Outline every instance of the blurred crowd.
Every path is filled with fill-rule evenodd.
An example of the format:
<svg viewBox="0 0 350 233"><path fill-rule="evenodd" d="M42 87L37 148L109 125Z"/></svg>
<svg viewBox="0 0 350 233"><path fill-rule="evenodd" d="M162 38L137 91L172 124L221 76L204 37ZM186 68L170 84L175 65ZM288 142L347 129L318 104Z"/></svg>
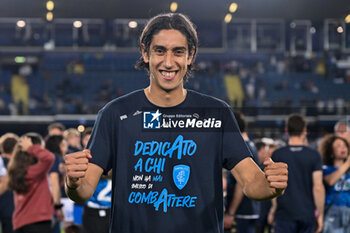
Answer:
<svg viewBox="0 0 350 233"><path fill-rule="evenodd" d="M278 227L289 227L285 222L298 220L305 217L302 208L297 208L298 204L293 198L303 203L312 203L310 208L312 215L311 225L320 216L324 219L322 224L323 232L331 232L337 228L342 232L348 232L350 228L349 214L350 210L350 124L346 120L337 122L334 127L334 132L321 137L312 144L307 143L307 126L304 118L299 114L290 115L286 122L286 140L263 137L250 139L250 132L243 114L239 112L234 112L243 137L252 153L252 158L260 168L264 171L264 161L268 158L272 158L275 162L282 161L287 162L289 169L289 183L284 195L276 200L268 201L253 201L244 196L244 192L228 171L223 171L223 182L225 206L225 215L224 220L225 232L264 233L273 231L278 232ZM75 203L66 196L64 191L65 167L63 158L65 154L81 150L86 147L90 136L92 132L92 128L86 128L83 133L74 128L66 128L60 123L53 123L48 126L47 135L43 136L35 132L29 132L21 136L11 133L7 133L1 136L0 143L1 154L0 161L0 233L20 232L85 233L108 232L111 200L111 182L109 177L102 177L95 194L87 203ZM286 219L285 214L286 209L293 209ZM311 168L305 167L310 159ZM101 189L104 196L101 202ZM288 157L289 153L293 155Z"/></svg>
<svg viewBox="0 0 350 233"><path fill-rule="evenodd" d="M243 137L251 151L253 160L264 170L264 161L271 158L275 162L284 162L288 164L289 175L288 186L283 196L269 201L256 201L248 199L230 172L223 170L223 182L225 206L224 224L226 233L232 232L241 233L260 233L275 232L279 233L290 232L324 232L328 233L337 232L345 233L350 231L350 190L349 186L350 180L350 124L345 120L338 121L334 126L334 131L321 137L313 144L309 144L307 138L307 125L304 117L298 114L291 114L286 121L286 140L268 138L266 137L251 139L243 113L234 112Z"/></svg>
<svg viewBox="0 0 350 233"><path fill-rule="evenodd" d="M0 233L18 232L29 233L46 233L50 232L55 233L108 232L108 222L110 213L111 191L111 187L109 177L101 177L101 188L104 189L103 204L95 194L87 203L79 204L73 202L65 195L64 186L65 169L63 157L68 153L79 151L86 147L90 136L93 130L88 127L81 134L76 128L70 128L66 129L64 125L60 123L53 123L48 126L48 133L45 137L35 132L29 132L21 136L11 133L7 133L1 136L0 141L1 154L0 161ZM100 228L96 229L90 227L91 223ZM102 225L95 225L98 221Z"/></svg>

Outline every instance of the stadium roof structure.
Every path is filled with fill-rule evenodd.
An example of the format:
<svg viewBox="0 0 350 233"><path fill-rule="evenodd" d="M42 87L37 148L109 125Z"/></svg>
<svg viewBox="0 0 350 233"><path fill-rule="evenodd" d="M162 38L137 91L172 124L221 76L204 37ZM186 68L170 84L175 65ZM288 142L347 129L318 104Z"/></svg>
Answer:
<svg viewBox="0 0 350 233"><path fill-rule="evenodd" d="M233 0L178 0L178 8L177 12L185 13L195 20L213 19L218 20L223 19L228 12L229 5L233 2L238 3L238 11L234 13L234 17L241 18L267 18L300 19L320 20L330 18L343 19L346 15L350 13L350 0ZM55 4L54 13L54 18L103 18L107 19L124 18L148 18L159 13L169 12L169 7L172 0L72 0L53 0ZM7 17L30 18L45 18L46 12L46 0L0 0L0 18Z"/></svg>

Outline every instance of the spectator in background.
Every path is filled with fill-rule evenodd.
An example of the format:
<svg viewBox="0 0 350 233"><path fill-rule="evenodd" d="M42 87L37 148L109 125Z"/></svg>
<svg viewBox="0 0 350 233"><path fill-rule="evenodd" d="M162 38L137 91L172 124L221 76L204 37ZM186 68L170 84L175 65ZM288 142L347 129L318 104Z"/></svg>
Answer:
<svg viewBox="0 0 350 233"><path fill-rule="evenodd" d="M81 150L82 149L81 142L81 136L78 130L74 128L70 128L66 130L65 129L64 136L67 141L68 145L68 149L67 154L76 152ZM82 205L75 203L74 204L74 215L73 220L75 224L77 224L81 225L82 223L83 205Z"/></svg>
<svg viewBox="0 0 350 233"><path fill-rule="evenodd" d="M334 127L334 134L338 136L346 139L349 144L350 142L350 126L348 122L344 120L341 120L336 123Z"/></svg>
<svg viewBox="0 0 350 233"><path fill-rule="evenodd" d="M263 163L266 158L267 157L271 157L274 151L280 147L285 145L280 145L278 141L279 140L272 140L274 139L264 137L256 141L255 144L256 147L259 160L259 166L263 171L264 167ZM271 200L266 200L268 201L264 201L260 202L260 211L258 224L257 229L257 233L273 232L272 227L272 223L271 225L268 221L268 215L271 208Z"/></svg>
<svg viewBox="0 0 350 233"><path fill-rule="evenodd" d="M226 211L224 218L225 229L230 229L234 222L233 227L236 233L255 233L257 224L257 220L259 219L260 203L254 200L250 199L244 195L242 187L238 184L232 175L229 175L228 180L227 199L228 201ZM237 122L243 138L249 149L252 155L253 160L258 164L257 151L254 143L250 140L246 131L247 126L244 115L239 112L234 112ZM231 232L231 230L228 231Z"/></svg>
<svg viewBox="0 0 350 233"><path fill-rule="evenodd" d="M7 189L7 184L8 178L6 173L6 176L2 176L0 181L2 188L0 188L0 215L1 227L2 233L12 233L13 231L12 218L13 210L14 212L13 192ZM1 150L1 154L0 159L3 158L3 163L6 168L11 157L13 151L17 143L18 139L17 135L11 133L7 133L1 137L0 142Z"/></svg>
<svg viewBox="0 0 350 233"><path fill-rule="evenodd" d="M30 65L25 65L19 68L19 74L16 74L11 77L11 90L12 98L17 108L19 116L20 115L27 115L28 113L29 92L29 86L27 82L27 77L32 73L32 69Z"/></svg>
<svg viewBox="0 0 350 233"><path fill-rule="evenodd" d="M302 115L294 114L289 116L286 122L286 132L289 136L288 145L280 148L273 152L272 159L274 161L284 162L288 164L289 175L288 185L283 196L274 200L269 215L269 223L275 222L274 229L275 233L308 233L321 232L323 225L323 214L325 193L322 178L322 164L320 154L315 150L305 146L307 132L306 121ZM317 217L316 215L317 226L315 222L315 210L317 210Z"/></svg>
<svg viewBox="0 0 350 233"><path fill-rule="evenodd" d="M63 134L66 129L64 125L58 122L53 122L55 123L51 123L48 127L48 135L63 135Z"/></svg>
<svg viewBox="0 0 350 233"><path fill-rule="evenodd" d="M8 168L9 181L8 185L14 192L15 210L13 216L13 227L16 233L47 233L51 232L51 220L53 212L53 202L49 187L47 175L54 161L54 156L50 152L39 145L33 145L31 138L25 135L19 139L19 142L14 151L13 157L11 159Z"/></svg>
<svg viewBox="0 0 350 233"><path fill-rule="evenodd" d="M323 233L346 233L350 232L350 186L349 188L350 178L349 170L350 166L350 158L349 153L350 151L349 144L344 138L334 135L330 135L323 140L320 145L320 151L323 157L324 167L323 166L324 178L323 178L326 188L326 200L325 217Z"/></svg>
<svg viewBox="0 0 350 233"><path fill-rule="evenodd" d="M94 193L90 199L86 202L84 206L82 219L83 233L109 233L109 221L111 213L111 204L112 186L111 177L105 176L103 175L100 180L96 188ZM86 128L83 134L82 139L83 145L85 149L92 133L92 128ZM111 176L111 171L108 175Z"/></svg>
<svg viewBox="0 0 350 233"><path fill-rule="evenodd" d="M2 157L0 157L0 195L2 195L2 193L6 191L7 187L8 179L7 174L7 170L4 164Z"/></svg>
<svg viewBox="0 0 350 233"><path fill-rule="evenodd" d="M64 132L64 136L67 141L68 145L68 152L66 153L71 153L79 151L82 149L81 142L81 138L80 134L78 130L74 128L69 128Z"/></svg>
<svg viewBox="0 0 350 233"><path fill-rule="evenodd" d="M268 213L271 207L271 201L269 200L267 201L262 201L260 204L260 208L259 219L256 232L258 233L262 233L266 232L270 233L272 228L272 225L267 222ZM259 140L255 142L255 146L256 146L259 163L259 166L263 171L264 167L263 162L268 155L269 147L263 140Z"/></svg>
<svg viewBox="0 0 350 233"><path fill-rule="evenodd" d="M63 179L64 175L63 162L63 157L67 151L67 143L62 135L49 135L46 140L46 149L47 149L54 154L55 158L54 164L49 172L49 175L55 210L55 215L54 221L55 219L54 229L53 233L60 233L60 222L64 220L64 212L62 209L63 205L61 202L61 192L62 194L61 188L64 188L59 184Z"/></svg>
<svg viewBox="0 0 350 233"><path fill-rule="evenodd" d="M86 148L89 140L91 136L92 131L92 127L87 127L83 133L81 138L82 138L81 142L82 141L83 148Z"/></svg>

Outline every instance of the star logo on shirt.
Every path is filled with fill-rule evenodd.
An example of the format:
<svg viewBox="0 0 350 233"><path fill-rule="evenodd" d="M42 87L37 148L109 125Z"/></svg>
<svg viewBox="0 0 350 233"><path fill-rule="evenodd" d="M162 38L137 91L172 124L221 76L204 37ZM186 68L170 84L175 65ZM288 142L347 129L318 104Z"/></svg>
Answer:
<svg viewBox="0 0 350 233"><path fill-rule="evenodd" d="M143 114L143 128L146 129L160 129L161 127L161 118L162 112L161 114L159 110L155 111L144 111Z"/></svg>
<svg viewBox="0 0 350 233"><path fill-rule="evenodd" d="M152 118L151 122L153 122L155 120L159 121L159 117L162 115L159 111L158 109L155 113L152 113L153 118Z"/></svg>

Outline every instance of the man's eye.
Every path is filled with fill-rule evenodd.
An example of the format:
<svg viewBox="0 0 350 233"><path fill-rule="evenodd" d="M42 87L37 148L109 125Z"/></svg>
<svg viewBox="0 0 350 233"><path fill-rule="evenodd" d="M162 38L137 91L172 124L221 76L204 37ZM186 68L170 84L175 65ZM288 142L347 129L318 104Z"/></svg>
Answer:
<svg viewBox="0 0 350 233"><path fill-rule="evenodd" d="M163 54L164 52L164 50L160 49L155 49L155 52L158 54Z"/></svg>
<svg viewBox="0 0 350 233"><path fill-rule="evenodd" d="M175 53L175 55L182 55L186 52L183 50L176 50Z"/></svg>

